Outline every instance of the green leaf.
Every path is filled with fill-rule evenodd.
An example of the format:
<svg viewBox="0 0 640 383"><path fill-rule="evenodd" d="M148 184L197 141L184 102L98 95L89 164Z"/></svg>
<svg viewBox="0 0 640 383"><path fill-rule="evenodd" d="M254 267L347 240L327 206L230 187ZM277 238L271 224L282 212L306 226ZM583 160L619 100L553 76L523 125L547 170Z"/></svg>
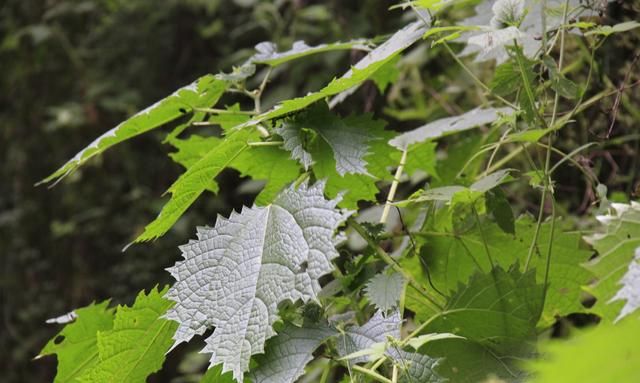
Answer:
<svg viewBox="0 0 640 383"><path fill-rule="evenodd" d="M598 278L596 283L587 287L588 291L596 297L597 301L591 310L602 317L603 321L608 322L614 321L625 305L622 301L617 300L610 302L619 290L619 283L626 272L628 266L634 258L635 251L640 245L640 203L633 202L629 204L612 204L614 212L597 218L602 224L602 232L585 238L597 250L598 256L589 262L585 267Z"/></svg>
<svg viewBox="0 0 640 383"><path fill-rule="evenodd" d="M179 139L175 138L171 139L171 143L178 151L169 154L173 161L177 162L188 170L192 166L196 163L211 150L219 145L222 141L222 139L215 137L203 137L196 135L192 135L187 139ZM217 183L214 179L211 179L209 184L205 189L215 193L219 192L219 187Z"/></svg>
<svg viewBox="0 0 640 383"><path fill-rule="evenodd" d="M285 139L285 148L292 151L292 157L301 161L302 165L308 168L313 162L313 156L306 152L304 146L306 130L314 131L316 140L321 139L324 143L330 147L335 161L337 173L342 176L348 173L357 174L367 174L365 157L369 152L369 146L372 141L382 139L375 135L375 131L370 131L367 122L373 122L369 116L353 116L349 118L343 119L330 112L326 105L318 104L307 111L298 115L290 121L286 121L275 131Z"/></svg>
<svg viewBox="0 0 640 383"><path fill-rule="evenodd" d="M535 272L520 273L516 268L512 268L507 272L498 266L485 273L475 273L466 285L461 285L449 300L443 312L430 319L424 331L443 333L449 332L466 338L468 340L450 339L429 343L424 347L424 351L430 355L446 358L439 371L446 377L457 382L473 381L468 376L477 376L479 370L469 369L470 359L497 359L490 364L504 364L492 372L504 376L505 371L517 371L515 360L531 356L536 335L536 326L542 305L543 286L535 283ZM465 344L465 347L446 347L450 344Z"/></svg>
<svg viewBox="0 0 640 383"><path fill-rule="evenodd" d="M578 97L580 92L580 88L573 82L565 77L558 69L557 65L555 61L552 57L548 56L543 56L543 62L549 73L551 83L551 87L561 96L568 99L574 99Z"/></svg>
<svg viewBox="0 0 640 383"><path fill-rule="evenodd" d="M507 233L515 234L515 218L511 206L504 193L501 189L495 188L487 192L485 200L487 212L491 214L500 228Z"/></svg>
<svg viewBox="0 0 640 383"><path fill-rule="evenodd" d="M221 363L208 369L200 381L200 383L236 383L236 381L233 377L233 374L230 372L223 373Z"/></svg>
<svg viewBox="0 0 640 383"><path fill-rule="evenodd" d="M621 23L611 26L605 25L599 26L590 31L586 32L584 36L593 35L599 35L608 36L615 33L625 32L640 27L640 23L636 21L629 21Z"/></svg>
<svg viewBox="0 0 640 383"><path fill-rule="evenodd" d="M97 342L97 335L99 331L110 330L113 326L113 309L108 309L109 301L106 301L75 310L77 317L74 322L67 324L56 336L52 338L42 350L38 356L56 354L58 359L58 366L54 383L73 382L99 362Z"/></svg>
<svg viewBox="0 0 640 383"><path fill-rule="evenodd" d="M325 199L323 193L324 183L317 183L312 186L303 185L285 189L272 204L262 207L245 208L241 213L234 213L227 219L219 218L214 228L198 228L198 238L181 247L184 259L168 269L176 281L166 296L177 304L167 312L166 318L176 321L179 326L174 338L177 345L205 332L208 328L215 327L213 333L205 340L207 344L202 352L211 352L211 366L223 363L223 372L232 371L235 379L241 382L252 355L264 352L265 340L276 334L271 327L278 317L278 304L288 300L292 302L316 300L320 289L319 278L333 270L332 260L339 255L335 247L343 238L334 234L351 213L334 208L338 201Z"/></svg>
<svg viewBox="0 0 640 383"><path fill-rule="evenodd" d="M99 137L52 174L40 182L43 184L68 175L91 158L119 143L168 123L192 112L194 108L208 107L216 103L226 89L226 83L215 79L210 75L206 75L189 85L179 89L171 95L148 107Z"/></svg>
<svg viewBox="0 0 640 383"><path fill-rule="evenodd" d="M496 67L493 78L490 84L490 88L493 93L503 96L506 96L517 91L519 89L521 89L522 79L517 64L512 61L508 61Z"/></svg>
<svg viewBox="0 0 640 383"><path fill-rule="evenodd" d="M148 241L159 237L166 233L203 191L211 186L211 182L223 169L227 167L248 147L247 143L253 133L247 130L242 130L228 134L221 143L208 151L204 156L190 167L180 176L168 190L171 195L170 200L165 204L157 218L145 227L144 232L136 238L135 242Z"/></svg>
<svg viewBox="0 0 640 383"><path fill-rule="evenodd" d="M400 56L395 56L394 58L386 63L381 67L371 76L371 80L374 82L380 93L384 93L389 84L395 83L400 75L400 71L397 67L398 63L400 60Z"/></svg>
<svg viewBox="0 0 640 383"><path fill-rule="evenodd" d="M268 341L264 354L255 358L259 366L252 370L250 375L254 383L294 383L304 372L304 368L313 358L313 352L325 341L330 337L336 335L337 331L325 325L319 324L308 324L298 327L288 323L278 335Z"/></svg>
<svg viewBox="0 0 640 383"><path fill-rule="evenodd" d="M485 241L493 261L505 269L518 261L522 269L529 253L530 247L535 234L535 223L529 217L522 217L515 222L515 235L504 232L497 224L483 222L481 228L475 226L470 230L455 237L445 236L429 236L425 238L421 253L426 255L423 259L430 270L433 283L441 291L456 291L458 283L463 283L478 269L488 272L491 268L485 248ZM562 221L556 221L555 226L549 273L549 284L543 312L539 326L545 327L555 322L556 316L563 316L573 313L587 312L587 309L580 303L583 286L593 279L592 274L579 266L590 258L591 253L582 247L580 233L564 231ZM536 279L539 284L544 282L548 244L551 239L551 222L544 222L540 228L537 246L534 246L530 267L536 269ZM416 312L421 319L426 319L430 313L425 311L419 306L413 306L408 300L407 307ZM445 233L451 233L451 228L432 226L431 229ZM446 211L437 214L443 218L435 219L446 219Z"/></svg>
<svg viewBox="0 0 640 383"><path fill-rule="evenodd" d="M172 337L177 327L177 323L161 318L173 303L163 298L167 288L160 291L156 287L147 294L141 291L132 307L119 306L116 311L112 330L99 330L97 334L97 346L99 354L99 362L84 372L79 380L85 382L103 382L144 383L149 375L161 369L166 354L173 342Z"/></svg>
<svg viewBox="0 0 640 383"><path fill-rule="evenodd" d="M295 41L291 49L283 52L278 52L276 44L269 42L262 42L255 46L257 53L249 59L250 62L258 64L266 64L272 66L277 66L296 59L310 55L319 53L340 50L348 50L355 49L368 51L369 49L367 40L360 39L346 42L337 42L329 44L322 44L315 46L309 46L303 41Z"/></svg>
<svg viewBox="0 0 640 383"><path fill-rule="evenodd" d="M411 145L408 150L406 163L404 169L407 174L412 175L418 171L423 171L435 178L438 177L436 168L437 164L436 153L437 144L431 141L427 141L422 143ZM400 153L394 154L394 156L398 158L396 163L399 163L400 157Z"/></svg>
<svg viewBox="0 0 640 383"><path fill-rule="evenodd" d="M510 115L514 111L509 108L489 108L487 109L474 109L458 116L450 117L437 120L405 133L399 135L390 141L389 144L401 150L414 144L423 142L483 125L492 123L499 118L500 113Z"/></svg>
<svg viewBox="0 0 640 383"><path fill-rule="evenodd" d="M508 272L498 266L487 273L475 273L466 285L459 286L448 302L442 314L430 321L425 331L440 333L449 332L477 342L492 349L502 355L512 353L519 354L523 346L527 349L525 344L536 337L536 328L542 305L543 285L536 284L534 272L530 271L523 274L516 268L512 268Z"/></svg>
<svg viewBox="0 0 640 383"><path fill-rule="evenodd" d="M640 363L640 348L637 343L640 338L640 321L637 316L628 318L617 325L607 324L602 324L597 327L576 335L567 341L554 341L547 344L543 349L544 353L542 358L527 364L529 370L533 375L532 383L553 383L557 382L570 383L599 382L635 382L638 378L638 367Z"/></svg>
<svg viewBox="0 0 640 383"><path fill-rule="evenodd" d="M348 126L352 126L362 131L366 129L371 137L376 137L380 139L370 141L368 152L363 158L366 163L367 174L350 174L340 175L337 171L333 152L330 146L319 140L314 140L309 150L315 162L312 168L313 172L317 179L326 179L326 192L329 197L333 198L339 195L343 196L340 206L351 209L356 208L359 201L376 201L376 195L379 191L376 182L383 180L390 181L394 178L388 167L397 166L399 162L398 152L388 145L387 141L395 134L384 129L385 122L380 120L373 120L370 114L358 116L351 116L344 118L344 123Z"/></svg>
<svg viewBox="0 0 640 383"><path fill-rule="evenodd" d="M420 38L425 30L421 21L416 21L406 26L394 34L386 41L368 54L340 78L335 79L322 89L304 96L282 102L269 111L255 117L246 123L237 127L239 129L246 126L256 125L264 121L279 118L300 110L322 99L336 95L344 91L357 87L393 58ZM348 95L343 95L334 102L337 103Z"/></svg>
<svg viewBox="0 0 640 383"><path fill-rule="evenodd" d="M278 193L287 185L296 179L299 175L300 170L298 164L291 159L288 152L279 148L271 146L261 147L257 146L243 151L229 166L240 171L241 175L250 177L253 179L266 181L266 184L256 198L255 203L261 206L271 203Z"/></svg>
<svg viewBox="0 0 640 383"><path fill-rule="evenodd" d="M401 274L394 272L389 274L382 272L370 279L365 288L365 293L371 303L373 303L379 310L386 311L398 306L402 293L403 293L405 281Z"/></svg>

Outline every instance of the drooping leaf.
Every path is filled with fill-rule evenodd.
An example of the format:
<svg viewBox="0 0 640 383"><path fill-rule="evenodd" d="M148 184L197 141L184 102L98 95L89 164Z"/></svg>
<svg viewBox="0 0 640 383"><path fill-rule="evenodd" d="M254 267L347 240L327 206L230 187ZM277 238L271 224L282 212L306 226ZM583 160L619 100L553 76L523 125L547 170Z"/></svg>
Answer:
<svg viewBox="0 0 640 383"><path fill-rule="evenodd" d="M168 288L159 291L156 287L147 294L141 291L132 307L119 306L116 311L112 329L106 330L99 330L97 334L97 346L100 362L85 370L78 381L87 382L101 382L144 383L150 374L160 370L164 361L166 353L173 342L172 337L177 327L177 323L161 318L173 303L163 297Z"/></svg>
<svg viewBox="0 0 640 383"><path fill-rule="evenodd" d="M165 204L157 218L145 227L144 232L136 238L135 242L149 241L161 236L167 232L204 190L211 187L211 182L223 169L227 167L248 147L247 142L252 135L247 129L228 134L221 143L210 150L175 181L168 190L172 198Z"/></svg>
<svg viewBox="0 0 640 383"><path fill-rule="evenodd" d="M533 376L530 382L535 383L553 383L557 382L570 383L597 382L635 382L638 378L638 367L640 363L640 349L637 341L640 337L640 321L636 314L616 324L602 324L581 334L576 335L569 340L549 342L543 349L543 357L531 362L527 365Z"/></svg>
<svg viewBox="0 0 640 383"><path fill-rule="evenodd" d="M433 358L426 355L414 352L410 352L396 349L391 349L390 353L394 362L398 366L399 374L399 383L443 383L447 381L436 372L443 359Z"/></svg>
<svg viewBox="0 0 640 383"><path fill-rule="evenodd" d="M515 235L507 233L496 224L483 222L481 230L476 226L455 238L439 236L428 237L423 245L424 261L431 272L432 282L442 291L455 291L459 283L464 283L478 268L487 272L491 269L487 254L487 247L493 261L505 269L517 262L523 268L530 251L535 232L535 222L529 217L520 217L515 224ZM590 252L581 245L580 233L564 230L562 221L557 220L551 237L551 222L546 222L541 225L537 243L534 247L529 267L536 270L536 283L543 283L547 259L551 261L545 304L539 326L547 326L555 322L557 316L588 311L581 303L582 287L593 279L592 274L579 266L590 258ZM426 311L422 315L422 309L407 300L407 307L417 311L419 317L425 319L431 313ZM548 258L548 242L553 238L550 258ZM452 229L441 229L445 233Z"/></svg>
<svg viewBox="0 0 640 383"><path fill-rule="evenodd" d="M389 274L382 272L370 279L365 288L365 293L370 302L374 304L381 311L385 312L398 306L404 287L405 280L400 273L394 272Z"/></svg>
<svg viewBox="0 0 640 383"><path fill-rule="evenodd" d="M486 109L474 109L461 115L452 117L445 118L434 121L408 132L402 134L392 139L389 144L401 150L414 144L438 138L448 134L454 133L491 123L498 119L500 114L505 114L510 115L514 111L509 108L490 108Z"/></svg>
<svg viewBox="0 0 640 383"><path fill-rule="evenodd" d="M68 324L53 338L47 343L38 356L56 354L58 359L57 373L54 382L59 383L74 382L87 371L99 362L97 342L97 332L110 330L113 326L113 309L108 309L109 301L106 301L75 310L77 317L74 321Z"/></svg>
<svg viewBox="0 0 640 383"><path fill-rule="evenodd" d="M332 270L331 260L339 255L334 245L342 239L334 236L334 232L346 219L350 213L336 209L337 200L326 201L323 195L324 183L317 183L312 186L291 187L283 191L272 204L264 207L244 208L241 214L233 213L228 220L219 218L214 228L199 228L197 239L181 247L185 259L168 270L177 280L166 296L177 303L167 314L167 318L177 321L180 325L174 337L176 345L189 340L196 334L202 335L207 328L215 327L213 334L205 340L207 344L203 351L212 353L211 365L223 363L223 372L231 371L239 382L248 368L251 355L263 353L265 340L275 334L271 326L276 319L279 302L315 299L320 289L318 278Z"/></svg>
<svg viewBox="0 0 640 383"><path fill-rule="evenodd" d="M351 88L358 86L372 75L387 62L391 60L398 54L419 39L425 30L421 21L417 21L407 25L393 35L385 42L369 53L340 78L335 79L319 91L311 93L305 96L287 100L277 105L272 109L253 118L245 124L238 126L238 128L258 124L264 121L282 117L291 113L301 110L314 103L325 98L330 97Z"/></svg>
<svg viewBox="0 0 640 383"><path fill-rule="evenodd" d="M627 271L628 266L634 259L635 251L640 245L640 203L632 202L628 204L612 204L613 213L597 217L602 224L603 232L584 238L592 245L599 255L586 265L587 269L595 275L598 280L592 285L587 287L588 291L596 297L597 301L591 310L602 317L604 321L609 322L614 321L625 305L624 301L617 300L610 302L619 291L619 283Z"/></svg>
<svg viewBox="0 0 640 383"><path fill-rule="evenodd" d="M620 281L621 287L610 302L621 300L627 301L616 319L616 322L640 308L640 246L635 251L635 255L628 267L628 270Z"/></svg>
<svg viewBox="0 0 640 383"><path fill-rule="evenodd" d="M72 172L91 158L103 152L112 146L131 138L161 126L193 111L193 108L208 107L216 103L227 87L225 82L214 79L212 75L206 75L189 85L179 89L171 95L146 108L107 132L100 136L61 167L41 182L49 182L62 177Z"/></svg>
<svg viewBox="0 0 640 383"><path fill-rule="evenodd" d="M364 121L373 122L366 116L354 116L346 119L342 119L329 111L326 105L319 104L306 112L289 121L284 122L281 127L276 129L277 133L281 134L285 140L285 148L292 151L292 157L299 160L307 169L314 159L304 148L304 130L311 130L332 150L335 161L337 173L342 176L348 173L357 174L367 174L366 164L364 157L370 154L369 143L374 140L380 139L369 130Z"/></svg>
<svg viewBox="0 0 640 383"><path fill-rule="evenodd" d="M288 323L283 330L276 336L268 341L265 350L265 354L257 357L258 367L252 370L250 375L254 383L293 383L303 374L306 364L312 360L314 351L326 340L337 333L334 329L322 324L305 324L302 328Z"/></svg>
<svg viewBox="0 0 640 383"><path fill-rule="evenodd" d="M337 42L329 44L321 44L314 46L309 46L303 41L295 41L291 49L278 53L276 44L269 42L261 42L255 46L257 53L251 57L250 62L258 64L266 64L272 66L277 66L295 59L318 53L340 50L346 50L355 49L369 51L369 41L360 39L346 42Z"/></svg>

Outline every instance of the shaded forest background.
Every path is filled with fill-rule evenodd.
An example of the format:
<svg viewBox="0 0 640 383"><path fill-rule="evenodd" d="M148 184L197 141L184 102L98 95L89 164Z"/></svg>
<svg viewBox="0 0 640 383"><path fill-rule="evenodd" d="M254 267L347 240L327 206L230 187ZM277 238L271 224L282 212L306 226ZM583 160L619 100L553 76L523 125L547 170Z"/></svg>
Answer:
<svg viewBox="0 0 640 383"><path fill-rule="evenodd" d="M131 303L139 290L171 281L165 270L180 256L177 247L193 235L195 225L212 224L216 216L251 203L259 185L227 170L220 177L221 193L200 198L174 229L162 239L121 251L158 212L163 203L162 193L183 170L166 156L170 148L160 143L164 132L156 132L116 147L51 189L33 186L96 137L130 115L204 74L229 70L252 54L254 45L269 39L285 50L297 39L311 44L390 34L407 21L401 10L389 11L392 1L218 0L125 0L61 1L7 0L0 7L0 320L0 380L4 382L50 382L55 373L55 357L32 361L46 341L59 330L56 325L45 325L45 320L84 305L112 297L114 303ZM608 187L611 201L639 195L640 95L639 32L635 31L609 40L596 56L593 89L611 89L612 94L580 116L575 128L563 130L558 147L568 152L588 142L598 143L577 159ZM423 43L402 60L399 81L382 95L370 82L340 108L340 112L372 111L398 129L411 129L425 122L479 105L484 98L447 55ZM320 88L358 59L361 53L335 52L297 61L276 71L263 102L265 108L280 100ZM558 173L558 198L562 211L591 215L594 197L589 181L576 170ZM635 1L610 3L605 24L640 19L640 5ZM189 369L177 356L169 358L163 371L152 380L166 382L189 381ZM586 77L589 52L578 45L569 47L570 76L578 83ZM512 201L519 212L528 209L526 195ZM494 64L474 65L479 74L490 75ZM177 349L177 355L200 348L194 344ZM611 136L618 149L611 152L604 143Z"/></svg>

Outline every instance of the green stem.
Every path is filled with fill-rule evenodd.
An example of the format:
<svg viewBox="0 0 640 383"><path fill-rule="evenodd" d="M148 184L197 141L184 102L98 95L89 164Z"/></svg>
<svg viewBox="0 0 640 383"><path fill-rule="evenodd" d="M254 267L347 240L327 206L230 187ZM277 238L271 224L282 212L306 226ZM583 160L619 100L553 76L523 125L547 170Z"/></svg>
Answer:
<svg viewBox="0 0 640 383"><path fill-rule="evenodd" d="M457 56L446 42L443 42L443 44L446 49L450 54L456 62L457 64L461 66L466 73L482 88L489 94L502 102L506 105L510 107L515 110L520 109L516 105L508 101L502 97L492 92L490 88L479 79Z"/></svg>
<svg viewBox="0 0 640 383"><path fill-rule="evenodd" d="M438 311L442 310L442 305L429 295L427 291L409 274L387 253L369 236L365 228L359 223L352 219L349 222L350 226L360 235L375 252L378 257L403 276L408 283L410 285L424 297L426 298L428 302L432 305L431 309Z"/></svg>
<svg viewBox="0 0 640 383"><path fill-rule="evenodd" d="M362 367L358 365L354 364L352 367L353 370L357 371L366 375L380 382L385 383L393 383L391 380L383 376L372 370Z"/></svg>

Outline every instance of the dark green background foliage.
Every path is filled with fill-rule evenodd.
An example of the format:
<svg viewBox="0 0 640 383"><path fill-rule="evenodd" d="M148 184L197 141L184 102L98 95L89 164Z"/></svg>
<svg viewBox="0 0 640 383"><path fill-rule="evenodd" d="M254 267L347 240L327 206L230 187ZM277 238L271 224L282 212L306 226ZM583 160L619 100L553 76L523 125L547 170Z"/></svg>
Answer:
<svg viewBox="0 0 640 383"><path fill-rule="evenodd" d="M171 147L161 144L162 134L158 131L114 148L51 189L32 186L96 137L130 115L204 74L230 70L252 54L254 45L268 39L287 49L297 39L313 44L388 34L406 24L401 11L388 11L393 1L371 0L362 1L156 0L35 1L7 0L0 7L0 260L0 379L4 382L50 381L55 373L55 357L36 363L31 360L59 327L44 325L46 319L109 297L116 303L132 303L139 290L171 281L164 269L178 258L177 246L192 236L195 225L212 224L215 216L252 203L257 187L230 169L218 177L221 193L201 198L166 236L155 242L133 246L124 253L120 252L156 215L165 200L160 196L183 170L166 156ZM632 87L606 97L577 118L577 123L560 132L555 146L566 153L591 141L597 144L583 151L575 160L588 169L588 176L571 166L562 166L555 175L559 215L578 217L592 210L594 178L609 186L610 200L620 195L640 197L640 138L638 134L640 87ZM427 121L465 111L482 103L483 95L440 46L428 51L423 43L401 67L397 81L382 95L371 81L336 109L341 113L369 111L399 130L413 128ZM358 60L362 53L345 51L312 56L276 69L262 103L265 109L278 101L319 89ZM609 39L596 55L591 89L613 89L640 81L638 30ZM574 39L567 44L569 77L578 84L585 84L590 56L587 48ZM535 211L537 197L524 185L511 185L508 194L514 212ZM631 2L611 2L604 24L640 19L640 9ZM179 359L172 356L153 381L180 381ZM439 183L450 184L459 169L438 168ZM439 149L459 149L471 132L441 144ZM472 64L474 71L489 80L494 70L493 64ZM177 354L199 348L197 344L179 347ZM402 185L400 193L410 193L416 185ZM247 101L226 96L222 104ZM441 92L454 86L458 92ZM520 169L528 167L523 157Z"/></svg>

